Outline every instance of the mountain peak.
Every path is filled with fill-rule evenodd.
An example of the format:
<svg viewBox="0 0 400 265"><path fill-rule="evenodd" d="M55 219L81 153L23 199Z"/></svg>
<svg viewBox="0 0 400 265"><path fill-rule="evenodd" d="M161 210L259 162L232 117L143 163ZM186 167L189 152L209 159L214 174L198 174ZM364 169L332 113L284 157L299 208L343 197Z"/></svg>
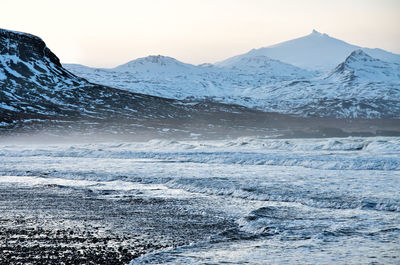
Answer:
<svg viewBox="0 0 400 265"><path fill-rule="evenodd" d="M370 62L379 61L381 60L372 57L366 53L361 49L356 49L358 50L355 50L348 56L344 62L346 64L351 64L357 62Z"/></svg>
<svg viewBox="0 0 400 265"><path fill-rule="evenodd" d="M161 63L171 61L177 61L174 58L166 56L160 55L149 55L149 56L141 58L139 58L139 60L150 61L148 62L157 63Z"/></svg>
<svg viewBox="0 0 400 265"><path fill-rule="evenodd" d="M314 29L313 29L311 34L320 35L321 35L321 33Z"/></svg>
<svg viewBox="0 0 400 265"><path fill-rule="evenodd" d="M373 58L370 56L361 49L358 49L354 51L349 55L348 59L350 57L360 57Z"/></svg>
<svg viewBox="0 0 400 265"><path fill-rule="evenodd" d="M181 63L175 59L171 57L160 55L149 55L149 56L138 58L131 61L126 64L126 65L145 64L151 64L165 66L172 64Z"/></svg>
<svg viewBox="0 0 400 265"><path fill-rule="evenodd" d="M311 34L309 35L312 36L325 37L329 37L329 35L325 33L322 33L314 29L313 29Z"/></svg>

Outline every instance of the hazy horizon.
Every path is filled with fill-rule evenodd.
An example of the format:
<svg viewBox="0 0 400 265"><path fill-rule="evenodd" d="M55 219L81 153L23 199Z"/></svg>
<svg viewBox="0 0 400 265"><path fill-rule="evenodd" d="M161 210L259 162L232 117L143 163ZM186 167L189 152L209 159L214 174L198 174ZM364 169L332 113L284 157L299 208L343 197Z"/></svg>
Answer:
<svg viewBox="0 0 400 265"><path fill-rule="evenodd" d="M48 0L29 1L25 0L18 1L2 0L2 8L7 11L0 18L0 27L7 29L30 33L41 37L63 63L74 63L97 67L114 67L134 59L151 55L159 55L169 56L190 64L214 63L238 54L244 53L254 48L264 47L310 34L313 29L358 46L383 49L400 55L400 1L392 0L353 0L323 1L311 0L303 1L283 0L279 1L273 0L266 1L258 0L247 1L241 0L195 0L191 1L177 0L130 1L116 0L111 2L106 0L81 2L74 0L62 3Z"/></svg>

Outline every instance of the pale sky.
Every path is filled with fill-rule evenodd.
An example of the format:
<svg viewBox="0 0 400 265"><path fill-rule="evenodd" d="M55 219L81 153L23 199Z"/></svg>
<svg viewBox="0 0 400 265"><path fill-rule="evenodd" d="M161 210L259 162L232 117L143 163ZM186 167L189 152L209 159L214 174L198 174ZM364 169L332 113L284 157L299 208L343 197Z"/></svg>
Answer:
<svg viewBox="0 0 400 265"><path fill-rule="evenodd" d="M78 63L95 67L113 67L137 58L159 54L173 57L184 62L196 64L219 61L248 51L253 48L260 48L309 34L314 29L356 45L373 48L377 47L400 54L400 0L211 0L70 0L66 1L56 0L0 0L0 28L27 32L40 36L63 63Z"/></svg>

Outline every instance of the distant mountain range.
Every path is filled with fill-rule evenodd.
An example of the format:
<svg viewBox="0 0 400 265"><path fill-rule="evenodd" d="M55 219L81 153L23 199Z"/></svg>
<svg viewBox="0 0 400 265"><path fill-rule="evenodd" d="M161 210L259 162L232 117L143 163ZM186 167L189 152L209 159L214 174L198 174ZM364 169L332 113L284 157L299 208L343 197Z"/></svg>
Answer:
<svg viewBox="0 0 400 265"><path fill-rule="evenodd" d="M322 75L263 55L252 55L231 60L230 65L222 66L207 64L197 66L180 62L172 58L163 56L151 56L138 59L112 69L96 69L78 65L62 65L56 55L50 51L41 39L29 34L0 29L0 135L37 132L60 135L76 132L80 135L104 134L109 135L134 135L139 138L168 137L233 137L241 135L298 136L318 137L325 136L368 135L396 135L400 133L399 74L399 64L374 59L361 50L354 51L346 60L331 71ZM337 119L337 117L349 117L353 119ZM379 119L365 120L366 117Z"/></svg>
<svg viewBox="0 0 400 265"><path fill-rule="evenodd" d="M180 62L173 58L159 55L136 59L113 69L98 69L78 65L64 64L66 69L95 83L102 84L134 92L175 99L184 99L211 100L217 102L242 105L264 111L299 115L305 117L312 116L346 118L400 118L400 55L395 54L378 49L362 48L328 36L314 30L310 35L268 47L250 51L245 54L236 56L215 64L203 64L197 66Z"/></svg>

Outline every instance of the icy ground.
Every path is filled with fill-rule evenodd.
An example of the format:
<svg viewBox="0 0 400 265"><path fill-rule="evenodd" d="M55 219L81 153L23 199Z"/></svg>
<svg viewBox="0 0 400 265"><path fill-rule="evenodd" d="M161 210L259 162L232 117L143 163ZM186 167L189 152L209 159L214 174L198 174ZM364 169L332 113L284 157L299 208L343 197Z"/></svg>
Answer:
<svg viewBox="0 0 400 265"><path fill-rule="evenodd" d="M181 247L161 249L132 260L131 264L219 264L224 262L230 264L310 264L400 264L400 138L371 138L299 139L281 139L243 138L221 141L178 141L156 140L139 143L116 143L39 145L1 144L0 149L0 184L37 187L53 185L78 189L87 189L104 200L114 201L123 196L169 199L171 202L186 199L197 200L196 204L182 206L182 211L209 214L208 208L214 211L216 220L234 220L235 225L223 231ZM148 220L154 222L166 220Z"/></svg>

